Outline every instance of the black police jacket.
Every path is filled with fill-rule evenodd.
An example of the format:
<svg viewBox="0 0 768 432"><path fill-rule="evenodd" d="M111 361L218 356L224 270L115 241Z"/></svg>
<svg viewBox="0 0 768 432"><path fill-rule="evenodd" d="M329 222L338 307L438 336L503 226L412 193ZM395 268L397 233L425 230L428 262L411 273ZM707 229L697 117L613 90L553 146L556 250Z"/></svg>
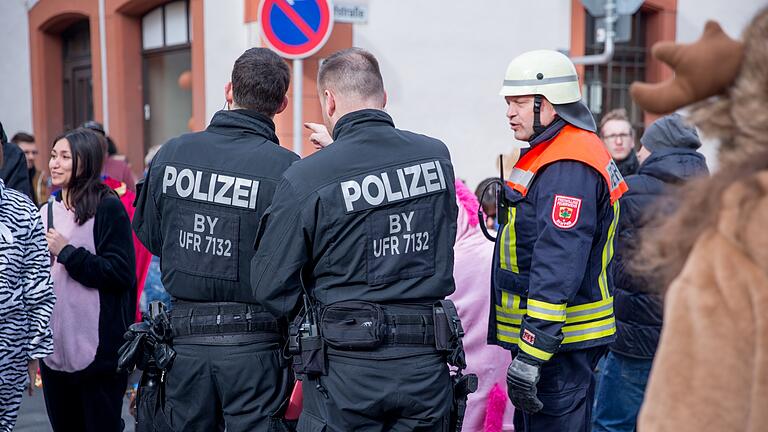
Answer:
<svg viewBox="0 0 768 432"><path fill-rule="evenodd" d="M31 184L28 175L29 175L24 154L22 150L17 145L7 142L2 142L2 161L0 161L0 177L4 182L6 187L16 190L32 198Z"/></svg>
<svg viewBox="0 0 768 432"><path fill-rule="evenodd" d="M176 298L192 301L227 301L256 303L250 287L249 270L259 220L270 204L277 184L283 173L299 156L279 146L273 121L262 114L246 110L218 111L205 131L180 136L167 142L153 159L138 197L133 226L137 236L150 252L161 257L162 280L167 291Z"/></svg>
<svg viewBox="0 0 768 432"><path fill-rule="evenodd" d="M286 171L260 227L251 275L254 298L277 316L289 315L296 305L302 292L302 280L308 291L322 306L349 299L381 303L424 303L443 298L454 291L453 258L457 211L453 170L448 149L440 140L394 128L393 120L384 111L367 109L347 114L340 119L334 129L334 142L326 148L294 164Z"/></svg>
<svg viewBox="0 0 768 432"><path fill-rule="evenodd" d="M704 157L693 149L661 149L652 153L640 167L637 175L627 177L628 191L620 200L622 209L620 217L614 269L615 295L615 312L617 323L617 337L610 347L612 351L627 356L645 359L653 358L657 347L662 326L662 304L660 296L661 287L655 286L652 280L641 276L631 269L631 260L638 245L643 231L653 227L649 226L650 217L661 211L666 213L674 210L674 203L670 200L661 198L669 195L669 186L677 185L695 176L704 175L708 172Z"/></svg>

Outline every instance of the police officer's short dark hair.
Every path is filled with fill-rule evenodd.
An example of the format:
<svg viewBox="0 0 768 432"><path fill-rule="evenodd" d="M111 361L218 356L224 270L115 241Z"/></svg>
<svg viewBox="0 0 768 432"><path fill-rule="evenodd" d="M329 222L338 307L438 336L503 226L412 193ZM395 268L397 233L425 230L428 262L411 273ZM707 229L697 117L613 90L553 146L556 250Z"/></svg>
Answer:
<svg viewBox="0 0 768 432"><path fill-rule="evenodd" d="M326 58L320 66L318 74L318 84L321 91L330 88L344 95L359 97L363 99L369 99L374 97L383 98L384 94L383 80L378 62L374 55L367 51L360 48L354 47L339 51Z"/></svg>
<svg viewBox="0 0 768 432"><path fill-rule="evenodd" d="M272 116L276 114L285 97L290 81L290 71L285 61L274 52L266 48L252 48L245 51L236 61L234 65L231 78L233 89L233 99L238 106Z"/></svg>

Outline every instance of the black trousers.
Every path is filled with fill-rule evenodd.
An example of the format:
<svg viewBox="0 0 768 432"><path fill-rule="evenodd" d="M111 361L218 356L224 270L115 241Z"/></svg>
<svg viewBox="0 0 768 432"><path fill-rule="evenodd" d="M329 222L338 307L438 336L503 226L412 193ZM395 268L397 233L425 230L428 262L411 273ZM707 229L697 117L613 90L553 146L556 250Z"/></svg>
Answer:
<svg viewBox="0 0 768 432"><path fill-rule="evenodd" d="M606 347L602 346L583 350L557 353L542 366L540 380L537 386L538 396L543 404L543 409L535 414L528 414L519 409L515 409L514 420L515 430L519 432L591 432L592 407L595 393L595 377L594 370L599 360L606 351Z"/></svg>
<svg viewBox="0 0 768 432"><path fill-rule="evenodd" d="M279 430L277 425L293 385L293 377L282 358L279 345L271 343L254 343L246 345L190 345L173 342L177 356L166 378L165 415L175 431L223 431L225 427L227 432Z"/></svg>
<svg viewBox="0 0 768 432"><path fill-rule="evenodd" d="M453 392L445 357L437 354L423 354L417 356L387 360L343 357L329 355L328 375L312 380L305 379L303 384L304 403L298 426L298 432L330 431L337 432L362 431L400 431L441 432L448 431Z"/></svg>
<svg viewBox="0 0 768 432"><path fill-rule="evenodd" d="M122 404L127 384L128 374L83 372L61 372L50 369L42 361L40 365L43 384L43 390L47 413L52 427L55 432L81 431L86 432L119 432L123 430L123 422L121 418Z"/></svg>

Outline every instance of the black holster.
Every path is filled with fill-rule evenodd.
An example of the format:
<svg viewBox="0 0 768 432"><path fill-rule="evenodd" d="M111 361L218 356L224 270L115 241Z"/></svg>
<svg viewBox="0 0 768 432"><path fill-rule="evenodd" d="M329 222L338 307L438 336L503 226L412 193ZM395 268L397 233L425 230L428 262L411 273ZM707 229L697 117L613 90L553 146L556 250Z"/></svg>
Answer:
<svg viewBox="0 0 768 432"><path fill-rule="evenodd" d="M164 375L171 367L176 354L172 347L170 322L166 312L161 302L151 302L149 315L145 317L145 321L131 325L124 336L126 343L119 349L118 370L132 371L137 367L143 371L137 392L136 400L137 412L135 428L137 432L173 432L164 413Z"/></svg>
<svg viewBox="0 0 768 432"><path fill-rule="evenodd" d="M467 404L468 395L476 391L478 386L478 377L474 374L465 374L461 373L466 367L466 360L462 340L464 332L456 307L451 300L442 300L435 303L434 307L435 339L438 350L446 352L448 364L457 368L451 377L452 381L454 398L451 413L450 424L451 430L461 432Z"/></svg>
<svg viewBox="0 0 768 432"><path fill-rule="evenodd" d="M292 366L295 374L302 375L312 378L327 374L327 367L326 346L319 333L315 318L315 314L314 310L308 307L304 312L296 317L289 327L288 338L288 353L293 356Z"/></svg>
<svg viewBox="0 0 768 432"><path fill-rule="evenodd" d="M165 390L164 376L162 371L153 366L142 372L142 374L136 396L136 417L135 432L174 432L174 430L170 425L164 412Z"/></svg>

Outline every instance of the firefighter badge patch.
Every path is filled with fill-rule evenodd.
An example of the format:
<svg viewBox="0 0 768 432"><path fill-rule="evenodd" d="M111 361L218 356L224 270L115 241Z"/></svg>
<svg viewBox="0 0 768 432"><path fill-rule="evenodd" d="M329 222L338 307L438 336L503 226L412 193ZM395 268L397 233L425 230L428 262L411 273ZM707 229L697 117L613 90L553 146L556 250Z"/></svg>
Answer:
<svg viewBox="0 0 768 432"><path fill-rule="evenodd" d="M555 194L552 212L552 221L558 228L565 229L569 229L575 226L578 221L582 200L578 198L568 196L556 195Z"/></svg>
<svg viewBox="0 0 768 432"><path fill-rule="evenodd" d="M532 332L525 328L522 334L522 339L526 342L531 345L534 345L535 341L535 336Z"/></svg>

